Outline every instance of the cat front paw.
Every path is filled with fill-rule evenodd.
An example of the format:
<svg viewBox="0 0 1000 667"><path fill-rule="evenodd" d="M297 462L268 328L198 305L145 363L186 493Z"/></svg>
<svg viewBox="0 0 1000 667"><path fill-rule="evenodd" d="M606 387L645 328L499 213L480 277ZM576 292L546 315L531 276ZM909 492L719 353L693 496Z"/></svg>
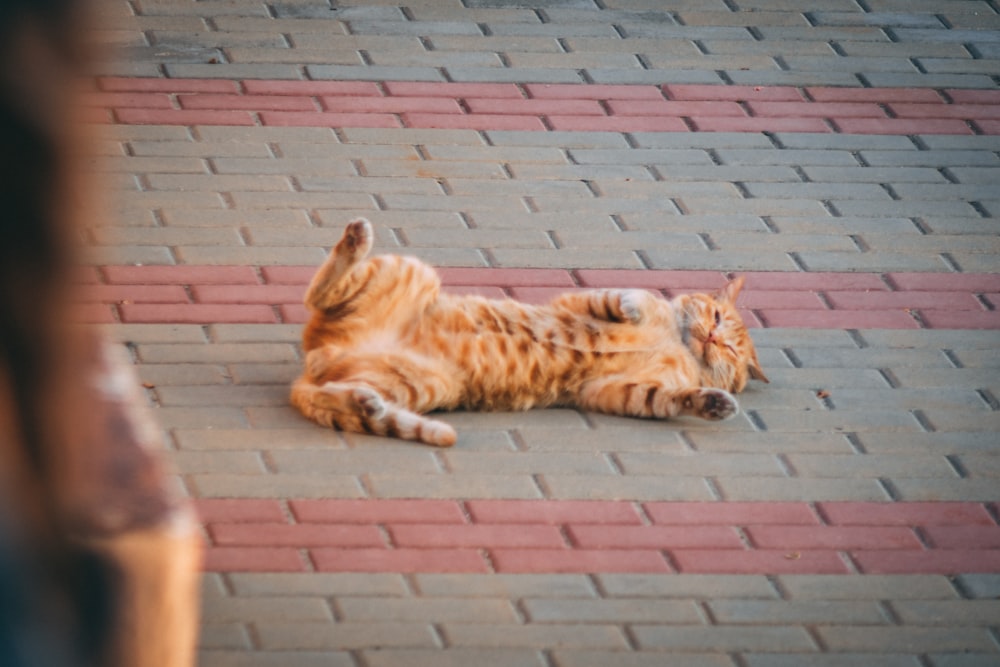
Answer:
<svg viewBox="0 0 1000 667"><path fill-rule="evenodd" d="M739 412L739 406L735 397L730 393L720 389L700 389L695 404L695 415L708 420L717 421L731 418Z"/></svg>
<svg viewBox="0 0 1000 667"><path fill-rule="evenodd" d="M638 290L627 290L621 293L619 300L621 314L625 321L635 324L641 323L642 318L642 311L641 302L644 296L642 292Z"/></svg>

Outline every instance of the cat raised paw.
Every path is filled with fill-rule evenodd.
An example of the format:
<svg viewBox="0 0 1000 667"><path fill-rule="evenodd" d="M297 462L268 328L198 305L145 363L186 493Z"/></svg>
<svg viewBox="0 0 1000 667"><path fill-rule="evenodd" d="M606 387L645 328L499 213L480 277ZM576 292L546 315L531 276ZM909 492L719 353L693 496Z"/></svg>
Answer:
<svg viewBox="0 0 1000 667"><path fill-rule="evenodd" d="M358 218L347 225L341 241L338 245L338 252L342 250L350 255L357 257L363 257L367 255L373 244L373 229L371 223L366 219L362 218Z"/></svg>

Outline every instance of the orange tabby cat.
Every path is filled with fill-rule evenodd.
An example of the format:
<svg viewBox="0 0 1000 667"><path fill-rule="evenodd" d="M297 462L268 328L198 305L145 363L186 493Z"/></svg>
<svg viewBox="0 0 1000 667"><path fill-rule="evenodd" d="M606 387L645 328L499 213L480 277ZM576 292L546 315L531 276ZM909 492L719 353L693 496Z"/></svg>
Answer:
<svg viewBox="0 0 1000 667"><path fill-rule="evenodd" d="M629 416L663 418L689 414L714 421L735 415L739 406L730 392L741 392L750 378L766 381L751 340L734 305L744 279L732 280L718 295L682 295L668 301L638 289L584 291L564 294L545 306L440 293L440 279L432 268L413 257L386 255L366 259L374 238L369 221L361 219L350 222L341 240L311 282L304 301L313 314L304 331L305 371L293 384L290 400L304 415L322 425L449 446L457 439L453 427L420 413L453 409L519 410L558 405Z"/></svg>

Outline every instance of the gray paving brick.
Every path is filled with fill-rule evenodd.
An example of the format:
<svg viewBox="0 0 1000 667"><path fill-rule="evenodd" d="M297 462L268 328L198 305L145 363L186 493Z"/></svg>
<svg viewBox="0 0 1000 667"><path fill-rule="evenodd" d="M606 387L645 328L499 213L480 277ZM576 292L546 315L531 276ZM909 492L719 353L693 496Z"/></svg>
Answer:
<svg viewBox="0 0 1000 667"><path fill-rule="evenodd" d="M237 573L226 574L235 594L241 596L261 596L265 600L293 595L322 597L348 595L375 596L379 595L400 597L408 594L407 586L401 575L386 573Z"/></svg>
<svg viewBox="0 0 1000 667"><path fill-rule="evenodd" d="M960 386L969 388L992 387L997 385L996 371L989 369L964 368L960 369L950 368L899 368L892 371L902 387L941 387Z"/></svg>
<svg viewBox="0 0 1000 667"><path fill-rule="evenodd" d="M698 456L680 455L665 453L632 452L618 454L616 458L622 468L625 475L659 475L707 477L719 475L723 476L745 474L757 477L777 477L785 476L782 468L772 456L734 453L714 454L704 453Z"/></svg>
<svg viewBox="0 0 1000 667"><path fill-rule="evenodd" d="M745 501L749 502L766 501L802 502L837 501L885 501L889 499L886 493L875 479L777 478L716 478L714 481L725 501Z"/></svg>
<svg viewBox="0 0 1000 667"><path fill-rule="evenodd" d="M314 449L302 451L287 450L270 452L269 456L276 471L280 473L303 474L364 474L373 470L384 472L409 472L416 475L436 473L439 469L429 448L423 449L396 447L389 449L381 447L377 449L358 450L354 449L329 451Z"/></svg>
<svg viewBox="0 0 1000 667"><path fill-rule="evenodd" d="M727 72L728 78L738 85L756 85L795 86L842 86L847 87L859 85L859 80L856 74L852 72L843 72L827 69L823 69L815 71L782 71L778 70L767 72L735 70Z"/></svg>
<svg viewBox="0 0 1000 667"><path fill-rule="evenodd" d="M708 605L717 623L724 624L766 625L773 624L777 625L801 623L808 625L818 624L829 625L879 625L888 624L888 620L875 603L871 601L845 600L832 601L828 600L790 601L778 600L712 600Z"/></svg>
<svg viewBox="0 0 1000 667"><path fill-rule="evenodd" d="M175 324L129 324L115 323L105 327L104 331L114 340L133 343L166 343L203 344L207 342L204 329L197 325Z"/></svg>
<svg viewBox="0 0 1000 667"><path fill-rule="evenodd" d="M989 502L995 500L997 479L993 478L963 479L956 479L900 478L892 478L892 484L900 501L934 501ZM995 426L990 432L996 432Z"/></svg>
<svg viewBox="0 0 1000 667"><path fill-rule="evenodd" d="M539 651L527 649L491 648L449 648L444 650L390 649L364 650L362 654L366 664L372 667L463 667L474 664L501 667L545 667L545 660Z"/></svg>
<svg viewBox="0 0 1000 667"><path fill-rule="evenodd" d="M633 632L640 647L650 649L668 649L675 652L724 651L729 652L761 651L766 650L780 652L817 650L805 628L794 626L770 626L756 627L722 626L705 627L644 625L634 627Z"/></svg>
<svg viewBox="0 0 1000 667"><path fill-rule="evenodd" d="M715 72L685 69L657 70L631 69L627 70L617 69L593 69L587 71L588 77L596 83L613 84L625 83L654 85L668 79L676 84L717 84L722 83L722 78Z"/></svg>
<svg viewBox="0 0 1000 667"><path fill-rule="evenodd" d="M294 623L260 623L256 628L261 647L267 650L347 650L377 645L387 647L433 647L437 645L435 634L429 624L417 622L379 622L372 619L362 623L353 622L321 623L298 622Z"/></svg>
<svg viewBox="0 0 1000 667"><path fill-rule="evenodd" d="M254 343L258 342L271 343L298 343L301 339L301 325L293 324L219 324L209 325L209 336L214 343ZM200 326L191 328L200 330Z"/></svg>
<svg viewBox="0 0 1000 667"><path fill-rule="evenodd" d="M245 406L268 405L283 405L288 400L282 387L215 385L216 386L176 386L160 387L155 390L160 404L166 406Z"/></svg>
<svg viewBox="0 0 1000 667"><path fill-rule="evenodd" d="M984 573L980 574L964 574L960 575L956 578L960 588L973 598L989 598L996 599L1000 598L1000 574Z"/></svg>
<svg viewBox="0 0 1000 667"><path fill-rule="evenodd" d="M544 624L548 627L558 623L617 623L651 623L699 625L703 622L697 606L692 600L636 598L632 599L618 597L614 599L576 600L561 600L530 598L524 599L522 603L530 622Z"/></svg>
<svg viewBox="0 0 1000 667"><path fill-rule="evenodd" d="M945 628L905 626L868 627L860 626L847 627L841 626L817 626L816 631L827 646L834 651L924 652L939 651L994 651L995 647L987 631L980 628L958 627L954 626Z"/></svg>
<svg viewBox="0 0 1000 667"><path fill-rule="evenodd" d="M663 664L663 655L658 651L640 652L607 651L589 650L583 651L562 649L558 649L552 652L559 667L602 667L613 664L619 667L657 667ZM671 654L670 663L672 667L728 667L732 664L728 656L704 653L706 654Z"/></svg>
<svg viewBox="0 0 1000 667"><path fill-rule="evenodd" d="M219 424L203 428L187 428L175 425L174 438L182 449L199 450L270 450L288 448L299 450L309 448L342 448L346 446L339 434L333 430L316 428L279 430L275 429L264 430L228 429Z"/></svg>
<svg viewBox="0 0 1000 667"><path fill-rule="evenodd" d="M662 598L667 599L682 598L693 599L716 598L753 598L768 599L777 597L777 593L766 577L759 575L704 575L682 574L661 575L639 574L619 574L601 573L597 578L604 593L611 597L640 598Z"/></svg>
<svg viewBox="0 0 1000 667"><path fill-rule="evenodd" d="M657 163L652 165L661 179L668 181L701 181L744 182L751 181L755 183L797 183L801 182L797 172L787 167L714 166L685 166Z"/></svg>
<svg viewBox="0 0 1000 667"><path fill-rule="evenodd" d="M616 451L658 451L683 452L686 448L675 431L663 428L633 429L630 424L626 432L621 429L571 430L561 427L518 427L517 432L522 445L529 452L569 452L590 453L606 451L609 442L614 441Z"/></svg>
<svg viewBox="0 0 1000 667"><path fill-rule="evenodd" d="M707 432L689 432L685 434L698 451L717 453L787 453L791 452L837 454L848 454L853 451L849 442L842 433L811 433L807 434L797 433L761 432L724 434Z"/></svg>
<svg viewBox="0 0 1000 667"><path fill-rule="evenodd" d="M652 269L673 269L743 271L785 270L791 270L796 265L786 252L742 251L706 251L697 254L669 249L647 249L645 254Z"/></svg>
<svg viewBox="0 0 1000 667"><path fill-rule="evenodd" d="M229 407L225 408L173 407L161 407L154 410L154 418L167 428L210 428L214 427L230 429L239 428L244 428L248 426L247 417L243 409Z"/></svg>
<svg viewBox="0 0 1000 667"><path fill-rule="evenodd" d="M918 667L919 663L917 656L909 655L890 654L879 651L880 652L864 653L855 652L849 653L813 654L744 654L744 658L750 667L790 667L806 664L817 667L863 667L876 664L887 667Z"/></svg>
<svg viewBox="0 0 1000 667"><path fill-rule="evenodd" d="M946 577L938 575L907 575L780 575L778 579L781 587L791 599L816 600L952 600L957 599L958 594Z"/></svg>
<svg viewBox="0 0 1000 667"><path fill-rule="evenodd" d="M824 388L828 389L846 387L866 387L875 388L890 387L887 381L876 369L866 368L855 369L833 368L774 369L770 368L766 371L770 380L778 386L791 387Z"/></svg>
<svg viewBox="0 0 1000 667"><path fill-rule="evenodd" d="M978 350L989 350L996 345L997 335L994 331L986 330L907 330L903 331L895 330L862 330L860 333L864 340L873 346L884 347L909 348L948 348L961 351Z"/></svg>
<svg viewBox="0 0 1000 667"><path fill-rule="evenodd" d="M907 271L943 271L949 266L941 257L939 253L931 252L923 254L907 253L884 253L842 252L810 252L795 253L807 271L844 271L848 272ZM862 207L851 206L849 210L853 214Z"/></svg>
<svg viewBox="0 0 1000 667"><path fill-rule="evenodd" d="M831 347L853 349L857 346L850 334L842 330L807 329L788 327L770 329L760 329L752 332L752 336L759 353L765 348L792 348L797 349L801 347L826 349ZM893 335L898 334L898 331L893 331ZM752 287L752 283L748 281L748 285ZM883 333L885 330L876 330Z"/></svg>
<svg viewBox="0 0 1000 667"><path fill-rule="evenodd" d="M175 257L170 248L158 246L117 245L119 246L90 247L84 250L82 260L83 264L104 265L168 265L176 263Z"/></svg>
<svg viewBox="0 0 1000 667"><path fill-rule="evenodd" d="M252 645L246 628L243 624L235 623L225 623L205 622L200 625L199 647L206 649L235 649L250 650Z"/></svg>
<svg viewBox="0 0 1000 667"><path fill-rule="evenodd" d="M142 382L153 386L178 385L212 385L224 383L227 373L225 368L217 365L187 364L161 364L156 366L144 365L138 369L139 375Z"/></svg>
<svg viewBox="0 0 1000 667"><path fill-rule="evenodd" d="M936 667L989 667L996 662L998 656L994 653L946 653L942 654L931 654L932 664Z"/></svg>
<svg viewBox="0 0 1000 667"><path fill-rule="evenodd" d="M1000 413L975 410L954 410L930 409L925 411L926 418L940 431L971 431L996 430L1000 425Z"/></svg>
<svg viewBox="0 0 1000 667"><path fill-rule="evenodd" d="M794 350L798 362L805 368L873 368L888 367L949 368L953 365L942 352L936 349L902 348L868 348L860 349L838 348L831 350L804 348Z"/></svg>
<svg viewBox="0 0 1000 667"><path fill-rule="evenodd" d="M794 252L802 248L811 248L810 253L798 253L811 256L829 253L857 253L857 248L849 237L830 233L808 234L798 234L790 232L775 233L771 232L711 232L710 237L714 245L722 252L759 250L764 251L768 249Z"/></svg>
<svg viewBox="0 0 1000 667"><path fill-rule="evenodd" d="M286 47L273 48L261 47L236 47L226 48L227 61L235 65L254 64L262 64L271 72L280 71L275 68L279 65L296 66L295 74L297 79L299 74L298 67L305 64L344 65L362 65L363 61L358 51L341 48L332 48L308 50L304 49L290 49Z"/></svg>
<svg viewBox="0 0 1000 667"><path fill-rule="evenodd" d="M577 600L581 598L590 598L596 595L592 584L588 576L573 574L492 574L488 575L470 574L428 574L415 574L416 586L422 596L451 597L495 597L518 598L526 596L545 596L549 598Z"/></svg>
<svg viewBox="0 0 1000 667"><path fill-rule="evenodd" d="M896 389L889 391L862 389L846 391L842 390L830 395L829 399L837 409L862 409L877 403L889 407L908 409L973 409L980 406L984 410L989 408L983 403L981 397L970 389L924 389L916 390Z"/></svg>
<svg viewBox="0 0 1000 667"><path fill-rule="evenodd" d="M527 647L548 648L562 646L570 646L597 649L625 649L628 645L621 629L617 626L590 623L567 625L528 625L508 626L498 633L496 625L464 622L444 624L443 631L449 645L457 647Z"/></svg>
<svg viewBox="0 0 1000 667"><path fill-rule="evenodd" d="M636 500L671 500L706 501L714 499L712 492L703 479L697 477L657 476L603 477L547 474L542 476L541 483L546 490L546 496L555 499L601 499L605 500L626 498Z"/></svg>
<svg viewBox="0 0 1000 667"><path fill-rule="evenodd" d="M933 601L921 600L895 601L892 606L902 623L916 625L953 626L957 625L970 626L988 626L995 625L996 619L1000 617L1000 600L976 599L978 600L963 600Z"/></svg>
<svg viewBox="0 0 1000 667"><path fill-rule="evenodd" d="M493 52L548 53L563 53L557 37L551 36L540 36L506 35L502 36L492 35L465 36L461 35L433 35L426 39L435 51L462 52L477 49Z"/></svg>
<svg viewBox="0 0 1000 667"><path fill-rule="evenodd" d="M644 268L641 261L632 249L604 249L596 247L584 248L576 247L559 249L491 248L490 253L495 262L495 266L503 267L564 268L571 269L583 266L594 268L639 269Z"/></svg>
<svg viewBox="0 0 1000 667"><path fill-rule="evenodd" d="M609 148L576 148L569 151L570 156L577 164L634 164L638 165L659 164L682 165L698 165L711 166L712 162L708 153L702 150L688 149L653 148Z"/></svg>
<svg viewBox="0 0 1000 667"><path fill-rule="evenodd" d="M301 79L299 68L295 65L251 63L234 64L169 63L162 66L172 78L236 79Z"/></svg>
<svg viewBox="0 0 1000 667"><path fill-rule="evenodd" d="M649 211L626 212L619 215L622 226L629 230L661 230L667 227L673 231L684 231L699 234L709 230L724 232L725 231L762 232L769 230L759 215L744 214L720 215L703 215L683 214L673 215L667 210L662 210L666 205L661 202L661 210L653 212Z"/></svg>
<svg viewBox="0 0 1000 667"><path fill-rule="evenodd" d="M168 453L167 458L181 474L208 473L218 473L223 472L239 474L261 474L267 472L266 466L257 452L214 451L184 451Z"/></svg>
<svg viewBox="0 0 1000 667"><path fill-rule="evenodd" d="M286 474L244 475L220 473L190 475L188 479L190 485L200 498L356 498L363 497L364 493L357 478L349 475L294 475Z"/></svg>
<svg viewBox="0 0 1000 667"><path fill-rule="evenodd" d="M586 475L609 475L615 473L608 461L599 456L584 457L575 452L564 453L560 452L511 452L497 453L477 451L472 452L454 450L444 453L443 457L449 470L459 474L557 474Z"/></svg>
<svg viewBox="0 0 1000 667"><path fill-rule="evenodd" d="M438 69L431 67L383 66L369 66L361 67L346 65L307 65L306 68L309 78L315 80L385 80L424 81L445 81L444 77ZM280 78L272 76L260 78Z"/></svg>
<svg viewBox="0 0 1000 667"><path fill-rule="evenodd" d="M198 656L199 664L208 665L215 667L281 667L287 664L289 656L287 651L247 651L207 650L203 647ZM326 652L304 651L296 651L294 655L297 667L351 667L354 663L349 652L345 651L330 651Z"/></svg>
<svg viewBox="0 0 1000 667"><path fill-rule="evenodd" d="M367 478L375 496L382 498L495 498L528 499L542 497L531 475L527 474L492 475L482 474L450 475L446 474L424 475L376 472L369 474Z"/></svg>
<svg viewBox="0 0 1000 667"><path fill-rule="evenodd" d="M210 597L203 599L202 613L216 622L289 621L299 623L333 622L333 616L329 607L322 598L316 597L246 598ZM269 624L261 624L265 627Z"/></svg>
<svg viewBox="0 0 1000 667"><path fill-rule="evenodd" d="M456 598L426 598L354 597L338 598L338 608L345 621L352 622L366 621L407 623L408 622L452 622L514 624L518 622L517 615L509 601L500 599Z"/></svg>
<svg viewBox="0 0 1000 667"><path fill-rule="evenodd" d="M893 410L872 409L864 410L800 411L761 409L757 413L769 430L792 432L806 432L831 430L841 432L893 431L900 432L920 432L922 428L914 416L908 411L899 409Z"/></svg>
<svg viewBox="0 0 1000 667"><path fill-rule="evenodd" d="M946 179L938 170L927 167L821 167L809 166L803 168L804 173L813 181L828 182L859 183L888 183L892 184L905 183L947 183Z"/></svg>
<svg viewBox="0 0 1000 667"><path fill-rule="evenodd" d="M936 478L953 479L957 476L943 456L913 454L902 459L898 454L833 455L792 453L787 456L791 468L799 475L806 477L838 478L853 477L857 478L878 477Z"/></svg>

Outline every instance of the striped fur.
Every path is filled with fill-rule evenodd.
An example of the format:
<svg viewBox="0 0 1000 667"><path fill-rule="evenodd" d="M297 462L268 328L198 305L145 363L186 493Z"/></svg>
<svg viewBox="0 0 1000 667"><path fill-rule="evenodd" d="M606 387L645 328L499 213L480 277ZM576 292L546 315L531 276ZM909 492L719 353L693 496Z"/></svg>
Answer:
<svg viewBox="0 0 1000 667"><path fill-rule="evenodd" d="M767 381L757 360L755 349L734 305L743 281L738 277L717 295L682 295L668 301L641 290L593 290L563 294L544 306L440 293L440 280L432 268L412 257L385 255L368 258L373 239L371 224L361 218L349 224L340 242L313 278L304 300L312 315L304 331L305 371L292 386L291 401L305 416L325 426L450 446L457 438L451 426L423 415L438 409L517 410L560 405L636 417L661 418L689 415L722 420L739 411L733 393L743 390L749 378Z"/></svg>

